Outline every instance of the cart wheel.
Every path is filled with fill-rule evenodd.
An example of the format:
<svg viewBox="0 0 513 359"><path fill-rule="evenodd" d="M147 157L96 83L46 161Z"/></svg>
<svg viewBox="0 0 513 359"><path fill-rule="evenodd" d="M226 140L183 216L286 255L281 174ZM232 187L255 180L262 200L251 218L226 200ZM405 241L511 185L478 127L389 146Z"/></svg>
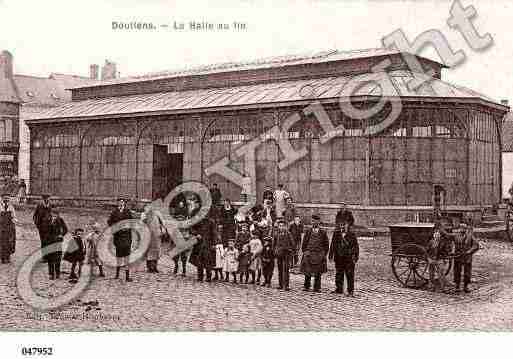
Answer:
<svg viewBox="0 0 513 359"><path fill-rule="evenodd" d="M404 287L411 288L421 288L427 284L428 280L426 280L428 264L425 249L415 244L404 244L397 249L397 255L393 255L391 264L393 273L396 278Z"/></svg>
<svg viewBox="0 0 513 359"><path fill-rule="evenodd" d="M450 272L452 268L452 258L443 258L440 260L442 268L444 268L444 275L447 276ZM429 273L427 269L426 271L422 273L417 273L420 275L427 281L425 282L429 281ZM435 273L435 280L438 279L438 275L439 274Z"/></svg>
<svg viewBox="0 0 513 359"><path fill-rule="evenodd" d="M509 241L513 241L513 224L511 220L511 214L508 209L505 215L505 224L506 232Z"/></svg>

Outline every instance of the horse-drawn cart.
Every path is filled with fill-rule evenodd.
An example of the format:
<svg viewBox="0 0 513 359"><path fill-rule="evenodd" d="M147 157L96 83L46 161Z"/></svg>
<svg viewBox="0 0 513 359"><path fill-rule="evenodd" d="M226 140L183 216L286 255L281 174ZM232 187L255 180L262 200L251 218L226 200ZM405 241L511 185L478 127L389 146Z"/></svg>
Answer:
<svg viewBox="0 0 513 359"><path fill-rule="evenodd" d="M404 287L413 288L421 288L427 284L429 280L427 250L428 244L433 235L434 223L427 223L407 222L391 225L389 226L390 232L392 253L391 265L394 276ZM443 246L439 252L441 262L444 269L443 272L446 275L451 271L453 257L452 249L449 245Z"/></svg>

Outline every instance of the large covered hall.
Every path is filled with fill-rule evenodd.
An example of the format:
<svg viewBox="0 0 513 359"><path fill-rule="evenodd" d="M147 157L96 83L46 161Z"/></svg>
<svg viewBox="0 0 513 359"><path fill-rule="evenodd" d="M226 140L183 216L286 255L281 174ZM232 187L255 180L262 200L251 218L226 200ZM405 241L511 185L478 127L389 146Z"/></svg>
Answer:
<svg viewBox="0 0 513 359"><path fill-rule="evenodd" d="M250 176L259 199L266 184L275 188L280 182L292 196L297 206L306 214L316 211L328 219L343 201L350 206L360 222L373 224L402 219L431 209L434 185L443 186L446 192L444 203L445 207L471 211L499 203L501 199L501 123L509 108L477 92L445 82L442 77L443 64L415 55L425 71L433 70L433 77L411 71L405 58L413 55L385 49L370 49L353 51L328 51L295 56L285 56L240 63L228 63L178 71L170 71L100 82L72 89L72 102L50 109L28 123L31 133L31 195L49 193L57 199L84 204L112 201L121 194L142 202L162 197L178 184L188 181L199 181L218 184L224 196L236 201L240 199L241 185L218 173L207 170L223 158L233 171ZM344 111L343 103L350 103L354 109L367 109L375 105L382 98L389 102L369 118L356 118ZM279 127L294 151L303 151L304 155L284 167L279 164L287 155L283 150L283 136L277 136L271 129ZM320 106L334 128L343 129L329 135L312 105ZM389 80L389 86L376 86L374 69L385 61L387 65L382 74ZM254 167L249 164L250 156L241 155L240 149L257 139L259 143L254 146ZM376 124L385 123L394 109L394 103L400 103L401 111L377 131L369 131ZM410 80L420 78L426 83L412 90ZM297 119L290 127L291 118Z"/></svg>

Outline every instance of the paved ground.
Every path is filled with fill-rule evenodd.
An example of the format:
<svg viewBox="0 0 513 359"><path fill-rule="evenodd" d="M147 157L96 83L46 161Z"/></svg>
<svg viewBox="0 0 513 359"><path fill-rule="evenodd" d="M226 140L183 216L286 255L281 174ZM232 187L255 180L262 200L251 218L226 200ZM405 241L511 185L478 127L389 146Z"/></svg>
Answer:
<svg viewBox="0 0 513 359"><path fill-rule="evenodd" d="M513 280L513 257L510 244L492 240L482 243L484 248L475 256L473 292L467 295L454 293L444 294L401 288L394 278L390 267L389 242L387 238L361 240L361 260L358 264L356 298L348 298L328 293L335 288L333 268L324 276L322 294L301 292L302 280L301 275L292 275L292 290L288 292L248 285L221 283L197 283L194 278L194 267L190 267L187 278L171 274L171 261L165 257L160 264L160 274L146 274L142 265L136 271L133 284L113 279L113 269L107 269L107 278L94 280L80 298L57 311L37 314L18 297L15 282L17 270L25 258L36 249L39 241L30 222L30 212L19 212L22 224L18 231L17 251L12 264L0 266L0 302L0 329L7 330L201 330L207 331L224 330L490 330L508 330L513 327L513 295L511 291ZM34 285L43 296L53 296L70 288L71 284L64 280L49 282L43 266L34 272ZM93 218L101 218L103 214L85 211L81 213L67 212L63 216L71 228L88 222ZM70 271L67 262L63 270ZM273 279L276 286L276 274Z"/></svg>

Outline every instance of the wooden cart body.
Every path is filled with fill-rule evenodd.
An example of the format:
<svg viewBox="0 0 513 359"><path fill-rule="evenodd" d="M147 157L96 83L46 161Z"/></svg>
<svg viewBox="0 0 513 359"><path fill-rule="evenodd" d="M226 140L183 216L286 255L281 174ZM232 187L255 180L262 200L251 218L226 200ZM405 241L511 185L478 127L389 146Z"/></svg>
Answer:
<svg viewBox="0 0 513 359"><path fill-rule="evenodd" d="M422 288L429 282L429 276L427 252L428 243L432 237L434 229L434 223L405 222L396 224L390 225L390 233L392 254L391 265L394 276L404 287L413 288ZM447 246L441 250L440 258L440 262L444 269L443 272L446 276L450 271L452 264L451 249Z"/></svg>

